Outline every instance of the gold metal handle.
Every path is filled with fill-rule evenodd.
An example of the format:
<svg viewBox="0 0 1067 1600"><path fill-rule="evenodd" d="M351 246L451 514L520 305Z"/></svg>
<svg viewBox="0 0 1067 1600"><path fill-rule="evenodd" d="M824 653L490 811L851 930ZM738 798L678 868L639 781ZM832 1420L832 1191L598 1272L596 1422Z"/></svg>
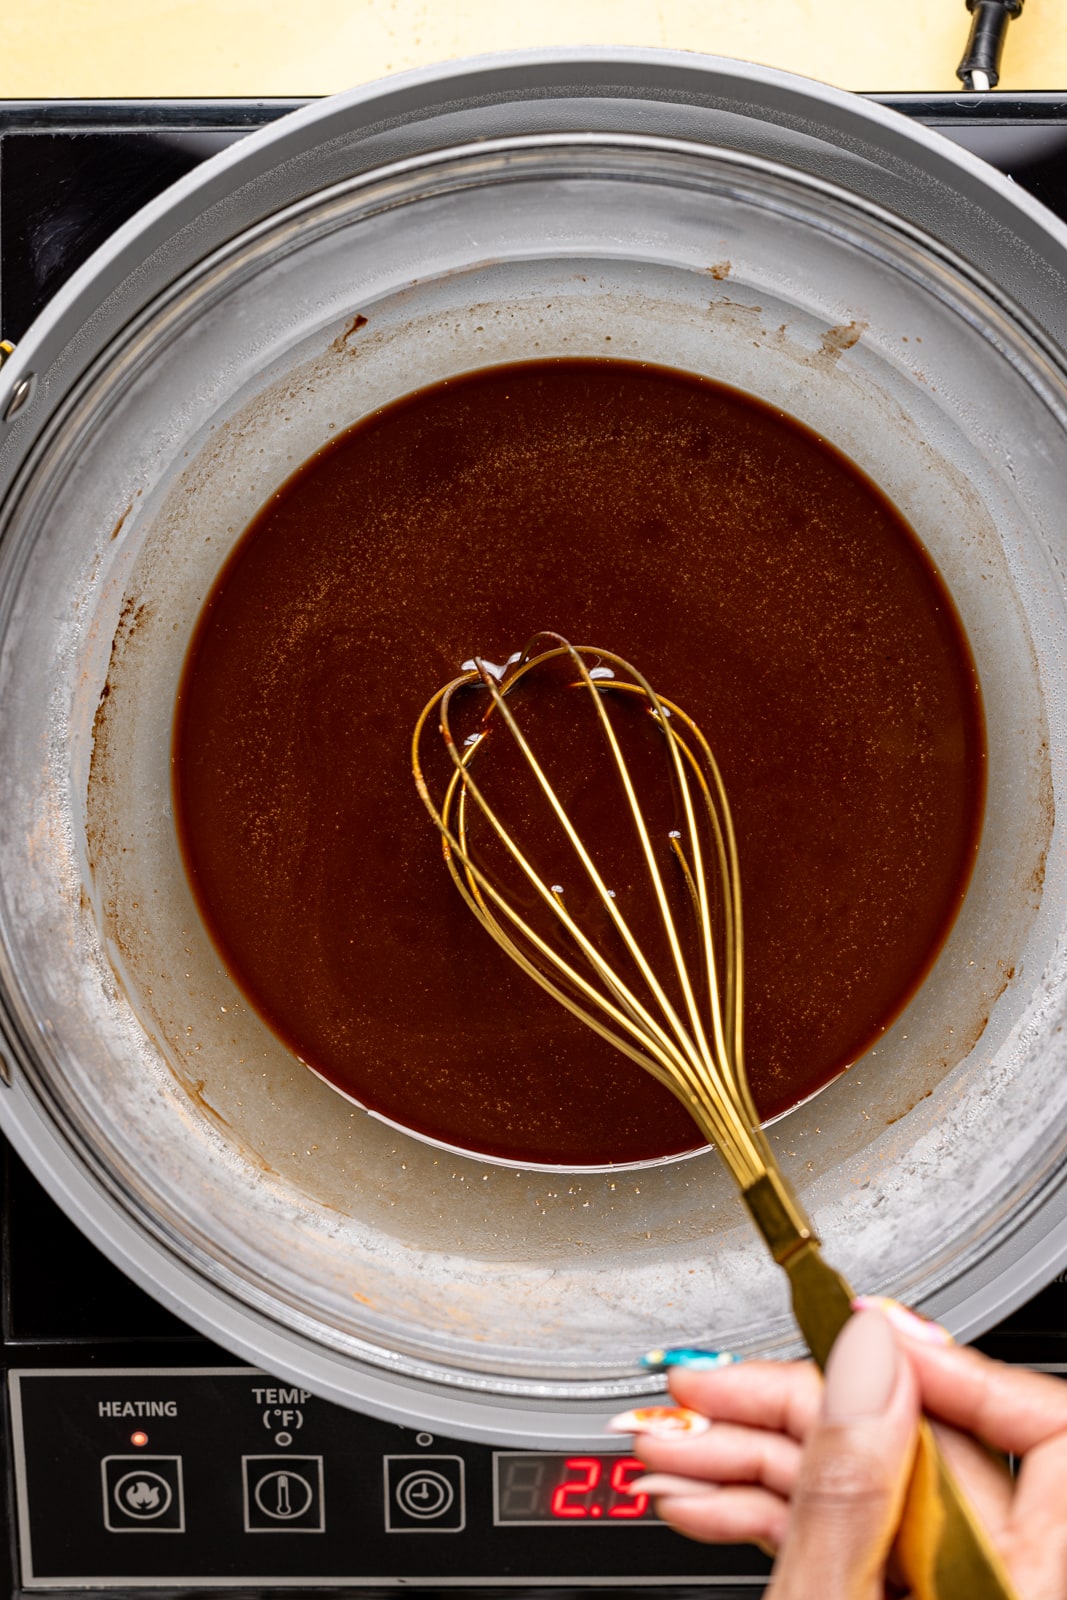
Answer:
<svg viewBox="0 0 1067 1600"><path fill-rule="evenodd" d="M921 1421L917 1447L896 1544L897 1556L915 1600L1017 1600L1016 1592L1001 1561L947 1465L928 1420ZM819 1367L824 1368L834 1341L851 1314L853 1292L841 1275L824 1260L817 1237L779 1173L769 1173L744 1193L743 1198L775 1258L789 1276L795 1318Z"/></svg>

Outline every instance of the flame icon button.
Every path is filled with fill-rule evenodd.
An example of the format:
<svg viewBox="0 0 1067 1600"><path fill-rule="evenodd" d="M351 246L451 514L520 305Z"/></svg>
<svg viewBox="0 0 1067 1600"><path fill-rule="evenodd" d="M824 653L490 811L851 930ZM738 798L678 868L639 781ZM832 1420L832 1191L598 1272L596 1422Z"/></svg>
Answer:
<svg viewBox="0 0 1067 1600"><path fill-rule="evenodd" d="M115 1494L120 1506L131 1515L147 1518L152 1518L164 1514L169 1506L172 1496L169 1485L154 1473L142 1474L132 1473L127 1475L116 1489Z"/></svg>
<svg viewBox="0 0 1067 1600"><path fill-rule="evenodd" d="M102 1463L104 1500L104 1519L106 1530L114 1533L138 1531L167 1532L184 1532L184 1513L180 1457L146 1457L140 1456L107 1456Z"/></svg>

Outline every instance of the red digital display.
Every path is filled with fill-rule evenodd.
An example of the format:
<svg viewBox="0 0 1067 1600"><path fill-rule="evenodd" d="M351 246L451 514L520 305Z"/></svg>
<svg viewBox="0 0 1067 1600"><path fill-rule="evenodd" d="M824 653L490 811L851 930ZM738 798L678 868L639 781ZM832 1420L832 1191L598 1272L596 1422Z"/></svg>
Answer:
<svg viewBox="0 0 1067 1600"><path fill-rule="evenodd" d="M630 1494L627 1486L647 1469L635 1457L614 1455L569 1455L552 1453L498 1452L495 1456L495 1521L499 1524L619 1525L656 1522L648 1494Z"/></svg>

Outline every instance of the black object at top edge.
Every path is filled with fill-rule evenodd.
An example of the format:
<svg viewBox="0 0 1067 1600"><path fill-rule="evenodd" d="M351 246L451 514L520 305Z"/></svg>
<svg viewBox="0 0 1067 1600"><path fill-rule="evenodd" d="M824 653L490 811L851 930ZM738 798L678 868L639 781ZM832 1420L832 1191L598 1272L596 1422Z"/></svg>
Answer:
<svg viewBox="0 0 1067 1600"><path fill-rule="evenodd" d="M127 131L201 127L251 131L310 103L308 97L292 98L176 99L0 100L0 131Z"/></svg>
<svg viewBox="0 0 1067 1600"><path fill-rule="evenodd" d="M1001 62L1009 23L1022 12L1024 0L967 0L967 9L972 15L970 33L964 55L957 68L956 75L968 90L975 88L974 78L980 73L984 80L983 91L995 88L999 82Z"/></svg>
<svg viewBox="0 0 1067 1600"><path fill-rule="evenodd" d="M139 129L204 128L251 131L313 102L311 97L289 98L118 100L74 100L0 101L0 132L69 131L134 131ZM1067 91L1004 92L995 94L958 92L863 92L860 97L918 119L939 121L1067 120Z"/></svg>

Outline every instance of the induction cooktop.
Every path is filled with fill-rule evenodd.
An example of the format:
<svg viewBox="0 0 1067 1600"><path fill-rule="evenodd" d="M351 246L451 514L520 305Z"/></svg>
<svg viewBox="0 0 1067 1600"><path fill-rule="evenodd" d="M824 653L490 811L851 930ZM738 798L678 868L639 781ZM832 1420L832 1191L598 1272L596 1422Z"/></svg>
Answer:
<svg viewBox="0 0 1067 1600"><path fill-rule="evenodd" d="M358 1416L244 1365L188 1328L100 1256L9 1150L2 1150L2 1336L6 1539L0 1543L0 1594L46 1593L295 1595L349 1592L517 1596L752 1596L762 1592L769 1564L757 1551L694 1545L656 1523L651 1506L623 1492L637 1464L610 1449L593 1455L501 1450ZM302 102L272 101L0 104L0 336L14 343L71 272L141 205L207 157ZM874 96L964 145L1067 219L1067 95ZM979 1343L1002 1359L1067 1372L1067 1273Z"/></svg>

